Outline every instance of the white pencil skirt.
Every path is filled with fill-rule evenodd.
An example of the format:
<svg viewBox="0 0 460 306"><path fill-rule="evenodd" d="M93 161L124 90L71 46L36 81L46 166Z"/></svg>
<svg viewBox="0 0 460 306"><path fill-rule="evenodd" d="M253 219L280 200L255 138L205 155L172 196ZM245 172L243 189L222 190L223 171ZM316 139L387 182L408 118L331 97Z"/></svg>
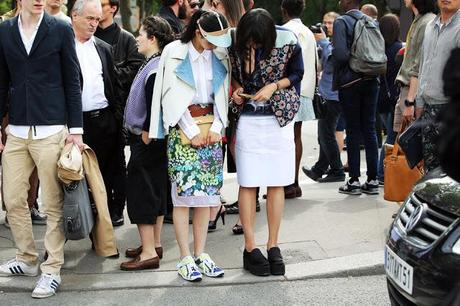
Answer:
<svg viewBox="0 0 460 306"><path fill-rule="evenodd" d="M281 128L274 116L250 116L242 115L239 120L237 128L236 139L236 157L237 177L239 185L243 187L256 187L265 186L269 187L286 186L294 183L295 175L295 148L293 123Z"/></svg>

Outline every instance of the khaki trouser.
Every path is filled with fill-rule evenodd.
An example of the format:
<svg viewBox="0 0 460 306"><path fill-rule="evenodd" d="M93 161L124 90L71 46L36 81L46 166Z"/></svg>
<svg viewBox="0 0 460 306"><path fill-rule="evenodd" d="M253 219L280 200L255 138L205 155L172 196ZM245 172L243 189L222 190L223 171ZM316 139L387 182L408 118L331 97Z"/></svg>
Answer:
<svg viewBox="0 0 460 306"><path fill-rule="evenodd" d="M44 212L47 216L47 227L44 240L45 248L48 254L48 259L40 266L43 273L59 274L64 261L64 249L65 237L63 231L63 193L57 175L57 163L67 135L66 128L62 131L44 139L32 140L31 132L28 139L20 139L9 134L2 157L4 189L4 200L7 210L8 219L15 242L18 249L17 259L29 264L35 264L39 258L36 250L27 198L29 187L29 178L36 165L43 194L43 204Z"/></svg>
<svg viewBox="0 0 460 306"><path fill-rule="evenodd" d="M405 100L407 99L409 88L408 86L402 86L400 89L400 94L398 102L395 107L394 123L393 128L396 133L400 132L401 127L403 120L404 119L403 114L406 108L405 104Z"/></svg>

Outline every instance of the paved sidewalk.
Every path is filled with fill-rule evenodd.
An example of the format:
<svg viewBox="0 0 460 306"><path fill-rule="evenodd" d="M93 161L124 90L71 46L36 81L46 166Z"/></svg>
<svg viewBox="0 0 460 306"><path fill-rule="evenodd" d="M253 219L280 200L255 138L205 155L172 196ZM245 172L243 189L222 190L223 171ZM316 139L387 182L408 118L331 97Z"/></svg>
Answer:
<svg viewBox="0 0 460 306"><path fill-rule="evenodd" d="M383 249L386 233L392 220L391 216L399 209L398 204L383 201L383 188L379 196L348 196L337 193L339 183L320 184L312 181L301 173L301 186L304 194L301 198L286 201L285 213L280 234L280 244L287 266L286 276L261 278L251 276L242 269L243 236L234 236L230 229L236 223L237 215L226 215L226 226L219 222L217 231L209 234L208 239L207 250L219 265L226 269L226 276L219 280L205 280L202 285L221 285L286 280L293 280L331 276L356 275L382 273ZM123 272L119 270L120 263L126 260L124 253L127 247L136 247L139 243L137 228L130 224L126 215L124 226L115 229L120 255L119 259L107 259L96 256L91 249L90 239L67 242L65 248L66 262L62 271L63 283L61 290L95 290L121 288L140 288L182 286L187 285L177 275L175 267L179 254L172 225L165 224L162 241L165 252L160 269L156 271L140 272ZM316 122L307 122L303 127L304 154L303 163L311 166L317 158L318 151L316 139ZM10 231L3 225L4 213L0 211L0 262L12 258L15 254L14 244ZM35 278L0 278L0 291L29 291L34 287ZM261 200L262 210L257 215L257 223L256 236L258 244L263 248L267 238L265 200ZM230 202L236 201L238 187L235 175L226 173L223 192L224 197ZM38 248L42 256L44 252L43 241L45 226L33 226ZM260 197L265 192L263 188Z"/></svg>

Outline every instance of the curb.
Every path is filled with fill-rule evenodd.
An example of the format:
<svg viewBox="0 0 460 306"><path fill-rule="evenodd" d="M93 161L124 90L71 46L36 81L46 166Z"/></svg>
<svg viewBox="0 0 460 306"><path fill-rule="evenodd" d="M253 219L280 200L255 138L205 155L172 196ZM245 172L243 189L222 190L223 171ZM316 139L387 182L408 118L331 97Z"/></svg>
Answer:
<svg viewBox="0 0 460 306"><path fill-rule="evenodd" d="M176 271L136 272L123 272L100 274L62 274L62 285L58 291L64 292L81 291L93 291L129 289L169 288L176 287L227 286L286 281L343 277L354 277L383 274L383 251L380 251L353 255L286 265L286 276L256 277L241 269L227 269L225 277L214 279L205 278L200 284L186 282L180 279ZM0 292L31 292L35 285L37 277L0 277Z"/></svg>

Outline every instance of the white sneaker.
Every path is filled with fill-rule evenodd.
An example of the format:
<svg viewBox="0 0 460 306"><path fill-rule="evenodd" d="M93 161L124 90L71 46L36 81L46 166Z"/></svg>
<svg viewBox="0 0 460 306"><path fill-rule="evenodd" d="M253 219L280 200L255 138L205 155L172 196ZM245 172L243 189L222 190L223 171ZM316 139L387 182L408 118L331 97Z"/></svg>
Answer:
<svg viewBox="0 0 460 306"><path fill-rule="evenodd" d="M202 280L202 274L200 273L198 268L194 260L191 256L186 256L177 264L178 274L184 279L191 282L197 282Z"/></svg>
<svg viewBox="0 0 460 306"><path fill-rule="evenodd" d="M61 282L61 279L59 275L55 275L46 273L43 273L40 278L36 285L36 286L31 295L34 298L46 298L55 295L58 288Z"/></svg>
<svg viewBox="0 0 460 306"><path fill-rule="evenodd" d="M39 269L38 263L35 265L29 265L23 262L18 260L15 258L1 265L0 266L0 276L37 276L38 274L38 267Z"/></svg>
<svg viewBox="0 0 460 306"><path fill-rule="evenodd" d="M224 270L217 266L213 260L212 260L208 254L204 253L203 252L200 256L195 259L195 262L197 266L198 266L202 273L209 277L222 277L224 274Z"/></svg>

